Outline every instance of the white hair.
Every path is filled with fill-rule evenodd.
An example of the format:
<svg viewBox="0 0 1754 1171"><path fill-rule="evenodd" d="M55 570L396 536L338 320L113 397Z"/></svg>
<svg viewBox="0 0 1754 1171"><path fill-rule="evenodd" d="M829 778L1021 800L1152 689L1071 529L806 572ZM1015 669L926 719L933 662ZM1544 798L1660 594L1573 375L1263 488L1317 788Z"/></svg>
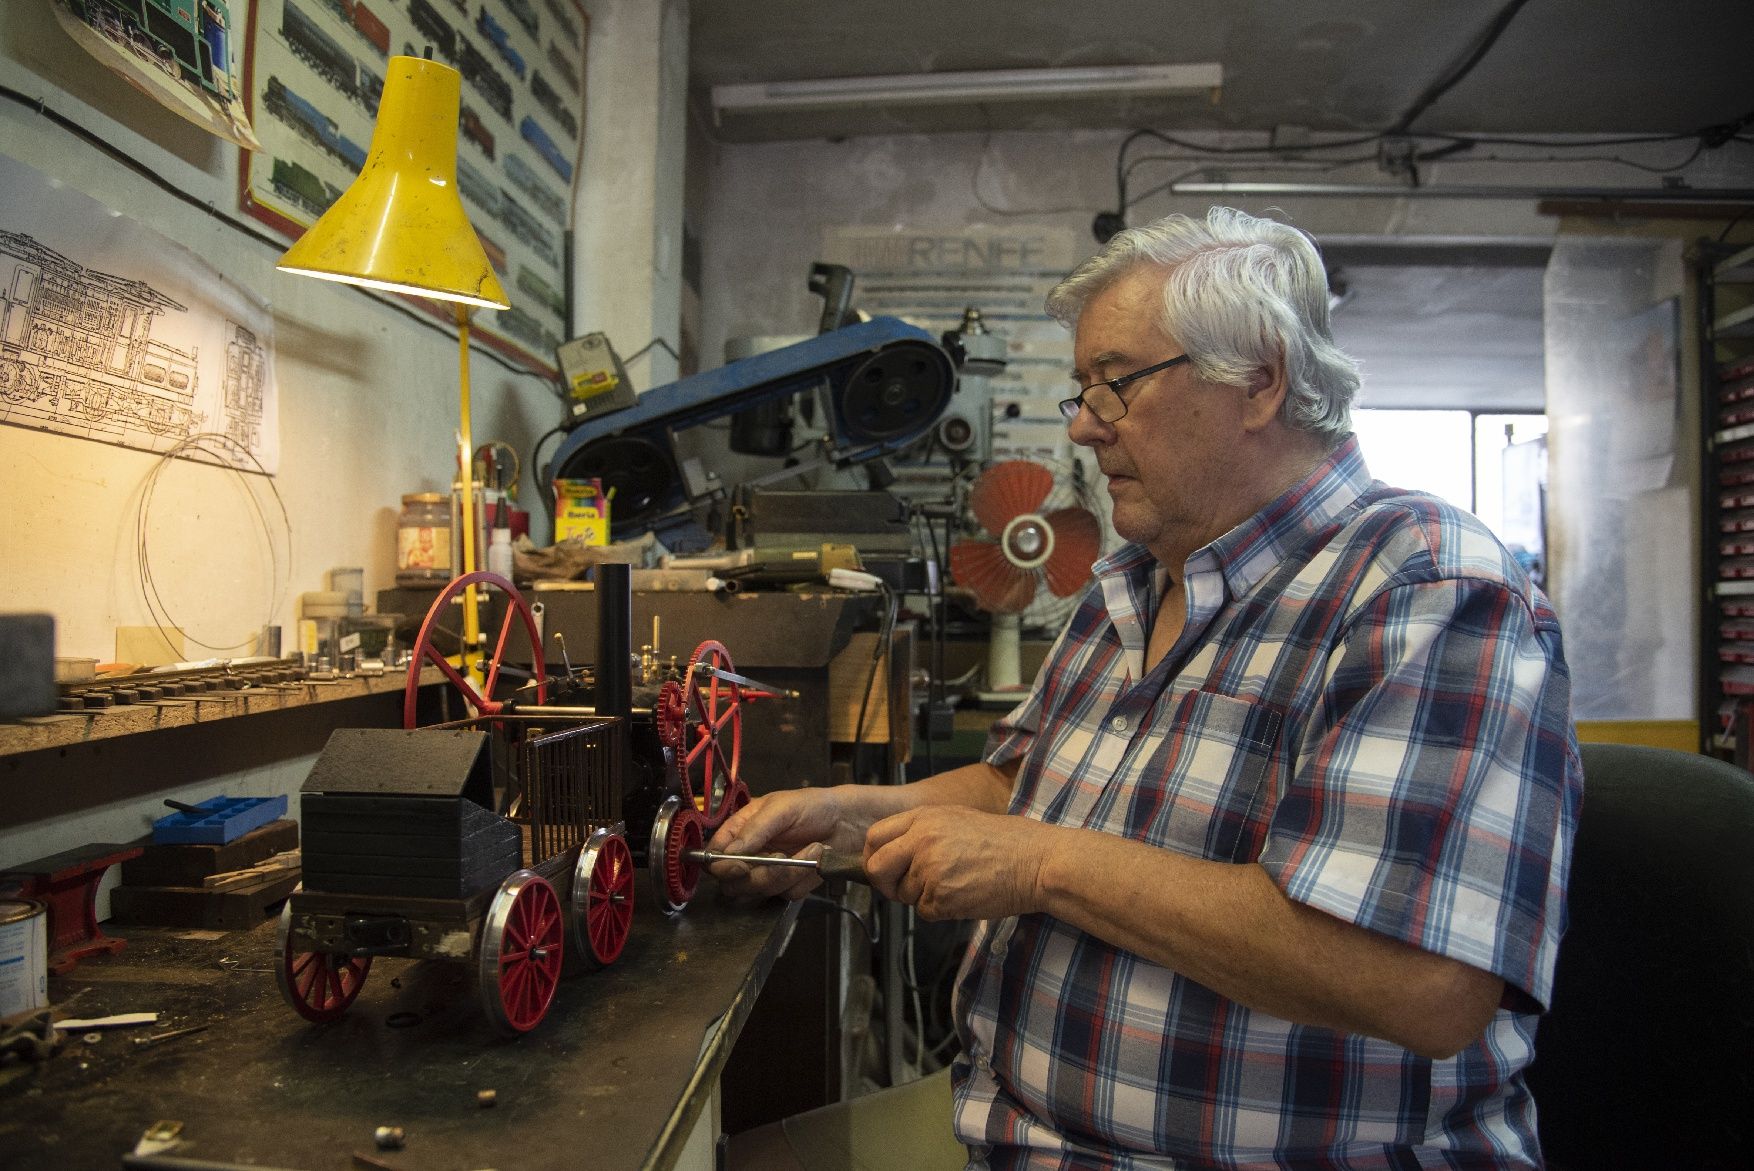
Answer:
<svg viewBox="0 0 1754 1171"><path fill-rule="evenodd" d="M1148 265L1165 269L1160 326L1183 346L1201 377L1214 382L1245 387L1257 372L1283 362L1288 391L1282 415L1288 427L1318 435L1334 446L1350 432L1350 406L1359 386L1358 364L1334 345L1330 324L1327 275L1317 247L1308 235L1290 226L1225 207L1212 207L1203 221L1178 214L1120 232L1052 290L1046 303L1048 313L1073 329L1088 300L1137 267Z"/></svg>

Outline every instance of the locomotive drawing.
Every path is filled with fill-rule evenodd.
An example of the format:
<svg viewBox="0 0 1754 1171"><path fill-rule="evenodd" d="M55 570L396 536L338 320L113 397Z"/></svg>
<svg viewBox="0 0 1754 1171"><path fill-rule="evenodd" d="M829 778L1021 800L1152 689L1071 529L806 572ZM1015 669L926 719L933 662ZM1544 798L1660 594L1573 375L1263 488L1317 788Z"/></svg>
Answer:
<svg viewBox="0 0 1754 1171"><path fill-rule="evenodd" d="M506 333L525 343L537 353L550 354L559 346L561 339L552 331L544 327L528 314L514 307L500 312L495 323Z"/></svg>
<svg viewBox="0 0 1754 1171"><path fill-rule="evenodd" d="M133 45L171 75L188 81L220 100L228 100L234 95L230 71L230 10L224 0L180 0L69 0L69 11L118 40Z"/></svg>
<svg viewBox="0 0 1754 1171"><path fill-rule="evenodd" d="M298 164L276 157L272 163L270 181L277 193L315 216L322 215L341 193L339 189Z"/></svg>
<svg viewBox="0 0 1754 1171"><path fill-rule="evenodd" d="M246 450L254 450L260 442L264 409L267 359L266 349L253 331L237 322L226 323L226 358L224 379L222 386L226 436Z"/></svg>
<svg viewBox="0 0 1754 1171"><path fill-rule="evenodd" d="M558 224L565 225L567 218L566 201L544 185L533 168L520 156L514 153L508 153L504 165L507 176L516 187L535 202L542 211Z"/></svg>
<svg viewBox="0 0 1754 1171"><path fill-rule="evenodd" d="M499 195L500 219L513 233L520 240L557 271L560 266L560 259L551 238L551 231L510 194L501 189Z"/></svg>
<svg viewBox="0 0 1754 1171"><path fill-rule="evenodd" d="M435 51L447 61L455 63L457 59L457 37L451 25L425 0L408 0L409 15L417 30L430 40ZM413 57L421 54L410 52Z"/></svg>
<svg viewBox="0 0 1754 1171"><path fill-rule="evenodd" d="M510 120L512 116L512 90L510 85L484 56L467 40L458 40L457 45L457 67L462 76L501 117Z"/></svg>
<svg viewBox="0 0 1754 1171"><path fill-rule="evenodd" d="M565 130L568 136L576 141L578 137L578 127L576 118L559 95L547 82L540 71L534 71L531 76L530 84L531 94L542 108Z"/></svg>
<svg viewBox="0 0 1754 1171"><path fill-rule="evenodd" d="M508 33L491 15L486 8L482 6L477 15L476 28L491 44L514 75L520 80L524 80L526 75L526 65L522 56L512 47Z"/></svg>
<svg viewBox="0 0 1754 1171"><path fill-rule="evenodd" d="M341 134L335 120L289 88L276 76L269 77L264 96L264 103L268 111L356 172L365 164L366 149Z"/></svg>
<svg viewBox="0 0 1754 1171"><path fill-rule="evenodd" d="M117 438L134 429L159 437L184 439L205 421L193 408L197 385L197 355L151 338L154 320L161 314L186 308L141 281L87 269L22 233L0 231L0 398L9 417L84 424L95 437Z"/></svg>
<svg viewBox="0 0 1754 1171"><path fill-rule="evenodd" d="M544 0L544 4L550 14L556 21L570 44L577 45L581 37L580 29L573 14L567 11L565 0Z"/></svg>
<svg viewBox="0 0 1754 1171"><path fill-rule="evenodd" d="M557 317L566 318L565 302L560 292L527 267L520 265L518 269L517 282L518 288L534 297Z"/></svg>
<svg viewBox="0 0 1754 1171"><path fill-rule="evenodd" d="M316 72L349 97L353 94L357 78L357 65L352 55L322 29L291 0L286 0L282 15L281 34L290 49Z"/></svg>
<svg viewBox="0 0 1754 1171"><path fill-rule="evenodd" d="M567 184L572 182L573 168L571 161L562 153L550 135L531 116L527 115L520 122L520 134Z"/></svg>
<svg viewBox="0 0 1754 1171"><path fill-rule="evenodd" d="M477 112L464 103L460 107L459 125L463 136L480 148L490 162L495 159L495 139L492 133L486 128Z"/></svg>
<svg viewBox="0 0 1754 1171"><path fill-rule="evenodd" d="M539 38L540 25L538 16L529 0L505 0L505 6L513 17L533 39Z"/></svg>
<svg viewBox="0 0 1754 1171"><path fill-rule="evenodd" d="M547 60L574 95L580 94L580 83L577 73L577 66L567 58L556 42L549 40L546 53Z"/></svg>
<svg viewBox="0 0 1754 1171"><path fill-rule="evenodd" d="M496 219L503 219L499 188L465 159L459 158L457 162L457 172L458 190L462 196Z"/></svg>

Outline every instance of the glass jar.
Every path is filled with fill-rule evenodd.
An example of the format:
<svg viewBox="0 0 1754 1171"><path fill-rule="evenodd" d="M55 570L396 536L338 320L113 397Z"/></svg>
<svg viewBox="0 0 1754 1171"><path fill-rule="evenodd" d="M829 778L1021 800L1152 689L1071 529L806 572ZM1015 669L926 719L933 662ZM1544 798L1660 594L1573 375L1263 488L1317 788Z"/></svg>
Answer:
<svg viewBox="0 0 1754 1171"><path fill-rule="evenodd" d="M401 586L436 586L446 584L452 577L452 520L449 498L442 493L416 493L403 496L397 529L397 584Z"/></svg>

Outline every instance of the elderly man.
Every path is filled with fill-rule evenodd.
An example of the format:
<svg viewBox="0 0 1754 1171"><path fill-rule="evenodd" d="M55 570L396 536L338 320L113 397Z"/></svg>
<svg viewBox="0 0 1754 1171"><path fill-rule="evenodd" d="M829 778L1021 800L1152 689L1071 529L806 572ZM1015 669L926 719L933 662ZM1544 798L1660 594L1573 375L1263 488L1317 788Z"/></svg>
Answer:
<svg viewBox="0 0 1754 1171"><path fill-rule="evenodd" d="M963 1055L955 1068L955 1129L976 1162L995 1167L1539 1167L1535 1109L1521 1077L1551 985L1581 786L1558 623L1545 597L1477 519L1439 500L1371 481L1348 425L1356 369L1330 340L1323 264L1302 232L1224 208L1201 220L1177 216L1121 233L1052 292L1049 311L1074 329L1077 396L1062 404L1073 440L1091 449L1110 488L1115 530L1129 543L1096 564L1094 581L1023 703L996 725L983 761L902 787L850 786L770 794L728 820L713 842L728 851L861 849L877 889L933 918L981 919L955 988ZM730 885L796 896L811 881L795 871L717 865Z"/></svg>

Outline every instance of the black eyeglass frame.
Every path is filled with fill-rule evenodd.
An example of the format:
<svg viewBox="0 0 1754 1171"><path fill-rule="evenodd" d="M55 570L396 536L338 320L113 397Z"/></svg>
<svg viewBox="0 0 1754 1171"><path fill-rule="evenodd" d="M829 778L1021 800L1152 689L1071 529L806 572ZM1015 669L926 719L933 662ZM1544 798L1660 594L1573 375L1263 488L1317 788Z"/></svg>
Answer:
<svg viewBox="0 0 1754 1171"><path fill-rule="evenodd" d="M1059 401L1058 408L1063 418L1069 423L1076 419L1079 409L1089 405L1084 398L1092 390L1100 386L1108 388L1114 395L1121 409L1113 418L1106 418L1093 407L1089 407L1098 420L1106 424L1112 424L1125 417L1129 405L1120 396L1121 389L1138 380L1189 361L1191 356L1184 354L1113 379L1099 380L1082 387L1079 395Z"/></svg>

